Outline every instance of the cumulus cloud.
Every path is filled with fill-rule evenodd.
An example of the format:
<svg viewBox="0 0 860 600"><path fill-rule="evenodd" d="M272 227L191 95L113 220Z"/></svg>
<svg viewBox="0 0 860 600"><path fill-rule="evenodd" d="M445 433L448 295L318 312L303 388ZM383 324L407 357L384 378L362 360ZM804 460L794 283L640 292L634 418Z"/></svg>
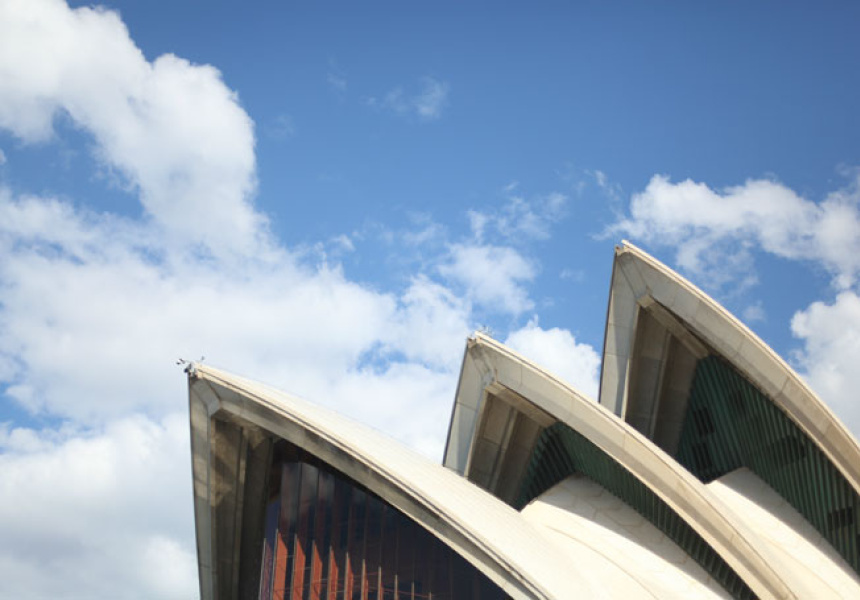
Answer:
<svg viewBox="0 0 860 600"><path fill-rule="evenodd" d="M504 343L572 385L587 396L596 400L599 384L600 356L591 345L577 342L571 331L558 328L543 329L539 326L537 317L534 317L522 328L510 333Z"/></svg>
<svg viewBox="0 0 860 600"><path fill-rule="evenodd" d="M467 241L448 244L448 256L438 267L438 272L449 281L465 288L467 297L477 305L492 312L519 315L535 306L525 286L537 277L538 265L523 254L522 246L529 242L549 239L553 225L566 216L568 197L556 192L529 198L512 193L518 188L515 182L505 187L506 201L496 209L467 211L472 238Z"/></svg>
<svg viewBox="0 0 860 600"><path fill-rule="evenodd" d="M681 268L699 276L708 287L718 288L730 282L755 282L752 249L757 248L783 258L813 261L821 264L833 274L835 285L844 289L855 283L860 269L860 220L858 178L856 173L848 186L830 193L819 203L805 198L778 182L764 179L750 180L741 185L719 190L690 180L674 183L664 176L654 176L645 189L631 198L629 215L608 230L611 235L624 234L647 243L677 247L676 261Z"/></svg>
<svg viewBox="0 0 860 600"><path fill-rule="evenodd" d="M791 322L792 333L804 343L803 348L795 357L809 383L851 430L855 436L860 436L860 413L856 400L856 391L860 385L860 373L857 368L857 358L860 354L860 297L853 291L843 291L831 302L818 301L795 314Z"/></svg>
<svg viewBox="0 0 860 600"><path fill-rule="evenodd" d="M326 404L398 437L438 460L456 382L456 370L469 320L468 303L425 277L417 277L400 296L371 291L348 281L337 268L304 266L284 251L281 261L215 264L192 253L157 259L157 238L147 225L125 219L83 213L65 202L34 197L17 198L7 191L0 192L0 286L3 290L0 324L0 374L10 396L34 411L73 418L64 430L36 430L5 424L0 435L0 594L16 597L192 597L197 592L188 461L179 460L189 449L184 381L172 358L207 355L210 361ZM45 579L45 568L57 576Z"/></svg>
<svg viewBox="0 0 860 600"><path fill-rule="evenodd" d="M397 438L436 462L440 462L457 382L457 370L440 371L414 361L392 361L381 370L370 366L350 371L332 381L322 383L327 395L314 395L313 399L332 398L337 400L336 408L341 412ZM458 365L463 353L464 338L460 343L456 356Z"/></svg>
<svg viewBox="0 0 860 600"><path fill-rule="evenodd" d="M58 426L45 428L0 422L0 596L14 597L192 598L196 589L189 460L176 460L189 455L185 381L173 360L204 356L212 363L325 404L393 434L437 460L442 446L465 337L473 326L473 305L515 315L534 306L526 290L538 267L514 248L475 241L451 244L437 225L401 242L435 251L423 273L413 276L401 290L383 291L351 281L331 256L355 249L350 237L338 236L322 246L323 261L313 262L306 252L285 247L267 233L266 217L255 209L254 125L216 69L169 55L148 60L135 45L117 13L99 8L70 8L60 0L12 0L0 4L0 127L26 144L51 143L65 132L61 120L90 135L98 166L122 177L143 218L121 209L98 213L86 210L86 198L68 199L14 192L0 184L0 381L5 399ZM447 102L448 84L428 78L417 92L405 96L408 110L421 119L439 118ZM513 204L508 216L495 218L494 229L512 231L518 218L535 239L544 234L543 209ZM540 330L567 352L572 347L564 335ZM541 205L549 209L560 200L548 196Z"/></svg>
<svg viewBox="0 0 860 600"><path fill-rule="evenodd" d="M465 299L456 295L450 290L422 275L415 277L401 298L401 309L396 316L390 338L391 347L399 349L407 358L426 364L454 369L458 366L460 360L465 337L470 327L470 305Z"/></svg>
<svg viewBox="0 0 860 600"><path fill-rule="evenodd" d="M0 592L6 598L78 598L82 596L112 598L187 598L197 596L196 564L188 461L175 460L189 452L187 417L173 414L156 421L137 416L121 419L100 430L70 435L55 431L53 440L44 433L18 429L0 438L0 527ZM21 440L39 438L38 448Z"/></svg>
<svg viewBox="0 0 860 600"><path fill-rule="evenodd" d="M0 423L0 594L11 597L191 597L197 593L189 475L188 436L184 380L173 360L207 355L211 361L327 404L395 435L437 459L456 382L456 365L470 321L470 302L425 277L416 277L401 294L372 290L348 280L337 265L313 264L268 237L265 217L254 209L255 167L253 123L216 70L168 54L149 62L137 48L116 12L84 7L73 10L58 0L11 1L0 4L0 126L26 144L49 143L64 131L54 125L62 118L91 135L96 160L128 183L129 197L146 211L143 219L119 215L131 211L93 213L68 200L0 191L0 377L6 401L63 423L54 430ZM414 106L422 117L436 117L432 90Z"/></svg>
<svg viewBox="0 0 860 600"><path fill-rule="evenodd" d="M11 0L0 4L0 126L27 143L43 142L51 138L57 118L67 118L93 136L96 158L127 180L153 221L170 233L174 242L200 244L213 253L260 251L265 241L265 219L250 206L256 185L253 123L213 66L196 65L169 53L149 62L132 40L118 13L99 8L70 8L60 0Z"/></svg>
<svg viewBox="0 0 860 600"><path fill-rule="evenodd" d="M658 246L676 247L676 263L708 288L744 288L755 281L754 256L757 250L785 259L805 261L822 267L832 274L836 297L831 301L818 301L795 313L791 322L791 332L803 344L793 355L795 364L802 375L856 435L860 432L860 411L851 399L860 380L854 362L860 351L860 298L857 293L860 270L860 171L846 171L847 185L828 193L819 203L804 197L777 181L760 178L720 190L690 180L674 183L664 176L654 176L644 190L631 198L628 216L618 221L608 232L626 234L637 240ZM744 308L743 318L749 322L767 319L761 301Z"/></svg>
<svg viewBox="0 0 860 600"><path fill-rule="evenodd" d="M450 248L450 256L448 261L439 266L439 271L443 276L465 288L469 298L478 304L492 311L517 315L535 306L523 285L535 278L537 271L536 266L511 247L502 246L473 244L453 244Z"/></svg>
<svg viewBox="0 0 860 600"><path fill-rule="evenodd" d="M167 260L153 259L155 238L145 226L123 218L82 215L69 205L52 199L14 198L7 192L0 192L0 248L5 249L0 271L4 302L0 311L0 364L9 395L32 411L60 415L93 424L133 411L159 412L174 409L183 395L171 358L196 358L203 354L248 375L262 377L285 388L323 399L331 397L331 387L326 385L370 360L399 356L451 376L470 325L470 302L424 276L417 276L401 295L373 291L349 281L337 267L305 265L284 250L278 262L262 262L250 257L239 265L201 261L193 254L173 255ZM477 268L494 260L506 271L501 277L520 277L518 257L497 249L475 266L464 255L462 268ZM523 303L522 292L508 290L507 303ZM492 300L489 291L480 296Z"/></svg>
<svg viewBox="0 0 860 600"><path fill-rule="evenodd" d="M0 195L0 282L4 294L0 314L0 372L7 396L33 412L68 419L74 426L69 436L11 426L0 427L0 559L0 593L27 598L22 589L46 596L56 593L49 581L36 581L46 564L73 584L64 589L100 597L181 597L194 581L188 462L175 460L188 452L184 380L172 359L198 357L323 403L390 433L438 460L464 338L470 329L470 302L420 275L400 295L370 290L349 281L337 267L306 265L284 250L279 261L211 262L191 253L159 257L157 236L148 225L123 218L88 214L58 200L15 196L4 190ZM143 563L114 564L129 553L156 562L176 579L141 583ZM81 525L53 531L53 519L35 520L57 498L62 498L62 519ZM142 509L124 494L138 494L161 507L165 493L184 526L152 507ZM35 550L52 535L50 561ZM18 539L27 534L33 552L21 550ZM40 475L25 485L18 485L31 469ZM122 526L122 519L135 520L137 530ZM102 509L117 517L96 519ZM141 484L126 482L136 472Z"/></svg>

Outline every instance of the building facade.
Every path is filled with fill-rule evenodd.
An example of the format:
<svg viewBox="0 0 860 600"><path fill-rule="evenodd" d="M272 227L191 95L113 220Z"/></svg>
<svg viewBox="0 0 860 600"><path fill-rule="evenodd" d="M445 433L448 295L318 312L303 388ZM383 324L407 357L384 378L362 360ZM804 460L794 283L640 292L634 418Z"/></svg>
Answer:
<svg viewBox="0 0 860 600"><path fill-rule="evenodd" d="M468 339L442 464L434 463L376 431L290 395L207 366L190 364L189 381L195 512L201 597L335 600L549 598L849 598L860 597L860 445L791 368L746 327L697 288L634 246L625 243L615 250L598 400L589 399L565 382L491 338L478 333Z"/></svg>

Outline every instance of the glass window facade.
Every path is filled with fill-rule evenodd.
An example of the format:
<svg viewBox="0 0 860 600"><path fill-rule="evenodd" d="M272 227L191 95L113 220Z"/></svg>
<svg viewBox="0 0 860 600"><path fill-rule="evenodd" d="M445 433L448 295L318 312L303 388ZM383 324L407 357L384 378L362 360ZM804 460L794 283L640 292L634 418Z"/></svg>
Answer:
<svg viewBox="0 0 860 600"><path fill-rule="evenodd" d="M503 591L453 550L404 514L356 482L293 445L283 441L274 446L263 542L259 600L491 600L508 598Z"/></svg>
<svg viewBox="0 0 860 600"><path fill-rule="evenodd" d="M705 483L741 467L746 467L769 485L810 522L832 545L856 572L860 571L860 497L834 464L800 428L764 394L743 377L731 364L715 355L698 362L689 400L689 406L681 433L676 460Z"/></svg>
<svg viewBox="0 0 860 600"><path fill-rule="evenodd" d="M521 488L519 500L515 507L519 509L548 489L572 474L578 473L589 478L620 499L639 513L674 542L701 566L735 598L747 600L755 597L749 587L710 545L682 518L656 494L619 463L582 435L563 423L559 422L545 429L535 445Z"/></svg>

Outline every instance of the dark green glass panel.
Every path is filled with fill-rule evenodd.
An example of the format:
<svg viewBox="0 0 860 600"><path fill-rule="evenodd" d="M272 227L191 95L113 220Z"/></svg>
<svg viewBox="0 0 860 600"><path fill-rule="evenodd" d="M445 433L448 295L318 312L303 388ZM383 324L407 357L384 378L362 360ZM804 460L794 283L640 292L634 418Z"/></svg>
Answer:
<svg viewBox="0 0 860 600"><path fill-rule="evenodd" d="M743 581L700 535L693 530L677 513L625 468L580 434L562 423L557 423L544 430L536 443L522 485L516 508L520 509L533 499L570 475L579 474L586 476L629 505L673 541L699 564L735 598L754 598L753 593Z"/></svg>
<svg viewBox="0 0 860 600"><path fill-rule="evenodd" d="M702 481L707 483L740 467L748 468L780 495L817 529L860 575L860 560L858 553L858 511L860 499L846 479L825 455L799 427L766 396L721 358L710 356L698 362L691 390L686 417L682 429L676 459ZM701 427L702 419L709 419L713 427Z"/></svg>

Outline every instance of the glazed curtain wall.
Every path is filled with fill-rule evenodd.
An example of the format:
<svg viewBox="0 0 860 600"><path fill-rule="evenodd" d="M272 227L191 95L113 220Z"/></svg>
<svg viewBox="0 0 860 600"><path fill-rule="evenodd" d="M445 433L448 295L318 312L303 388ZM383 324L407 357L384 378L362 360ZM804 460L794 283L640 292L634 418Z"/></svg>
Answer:
<svg viewBox="0 0 860 600"><path fill-rule="evenodd" d="M740 467L747 467L786 500L820 532L856 571L860 574L860 498L837 468L805 433L765 395L745 379L727 362L714 355L700 361L697 366L676 459L703 482L709 482Z"/></svg>
<svg viewBox="0 0 860 600"><path fill-rule="evenodd" d="M263 600L468 600L504 599L506 595L479 571L435 537L398 510L345 476L294 446L282 441L275 447L267 508L259 598Z"/></svg>
<svg viewBox="0 0 860 600"><path fill-rule="evenodd" d="M532 454L522 483L518 502L513 506L519 510L532 500L570 475L579 474L589 478L617 497L640 514L675 543L699 564L735 598L748 600L754 597L753 593L738 575L703 538L668 505L623 466L575 430L560 422L545 429L539 437Z"/></svg>

